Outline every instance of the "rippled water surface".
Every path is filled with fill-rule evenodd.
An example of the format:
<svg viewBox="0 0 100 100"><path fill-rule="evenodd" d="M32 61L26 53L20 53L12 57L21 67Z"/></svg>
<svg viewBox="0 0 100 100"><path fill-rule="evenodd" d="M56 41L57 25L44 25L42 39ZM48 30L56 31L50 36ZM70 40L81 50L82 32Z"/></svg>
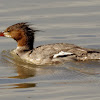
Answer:
<svg viewBox="0 0 100 100"><path fill-rule="evenodd" d="M19 59L12 57L9 52L13 49L16 48L16 43L14 40L7 38L0 37L0 100L56 100L100 100L100 61L77 62L67 62L64 64L52 66L39 66L28 64ZM34 28L41 30L43 31L36 33L35 44L34 42L35 47L41 45L51 43L65 42L75 44L83 47L96 49L100 49L100 0L0 0L0 31L4 30L6 28L10 25L20 22L30 22Z"/></svg>

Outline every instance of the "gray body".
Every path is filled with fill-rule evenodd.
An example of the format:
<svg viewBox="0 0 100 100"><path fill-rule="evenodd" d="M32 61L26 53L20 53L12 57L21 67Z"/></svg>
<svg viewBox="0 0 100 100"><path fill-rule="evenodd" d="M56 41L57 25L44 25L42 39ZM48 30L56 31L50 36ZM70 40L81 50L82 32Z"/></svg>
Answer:
<svg viewBox="0 0 100 100"><path fill-rule="evenodd" d="M61 63L67 61L73 60L78 61L93 60L93 59L95 60L100 59L100 52L92 50L92 49L81 48L81 47L73 45L74 44L60 43L57 43L53 44L43 45L33 49L34 50L27 51L27 48L23 47L15 49L14 52L15 53L23 59L29 61L27 62L33 63L39 65L48 64L52 64ZM56 57L53 56L56 54L60 54L58 53L62 51L64 52L71 53L69 54L63 54L59 55Z"/></svg>

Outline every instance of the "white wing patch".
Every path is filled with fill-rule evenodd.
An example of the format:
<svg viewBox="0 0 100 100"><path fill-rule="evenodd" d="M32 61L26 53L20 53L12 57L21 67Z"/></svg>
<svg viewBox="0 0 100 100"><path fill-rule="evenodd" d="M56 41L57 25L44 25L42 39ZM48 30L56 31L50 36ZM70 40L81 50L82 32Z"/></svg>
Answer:
<svg viewBox="0 0 100 100"><path fill-rule="evenodd" d="M62 52L57 53L59 54L54 54L53 58L58 58L56 57L63 56L72 55L73 53L61 51Z"/></svg>

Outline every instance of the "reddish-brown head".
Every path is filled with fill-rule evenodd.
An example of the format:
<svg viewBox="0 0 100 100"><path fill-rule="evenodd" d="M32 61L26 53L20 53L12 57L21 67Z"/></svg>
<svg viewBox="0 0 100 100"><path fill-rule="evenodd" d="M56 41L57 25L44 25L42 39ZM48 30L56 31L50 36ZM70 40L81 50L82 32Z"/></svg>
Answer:
<svg viewBox="0 0 100 100"><path fill-rule="evenodd" d="M34 30L28 27L30 26L26 23L18 23L16 24L15 24L11 26L8 27L5 31L1 32L0 31L0 36L10 37L16 40L19 40L22 36L26 35L28 36L32 35L30 36L34 35L35 30Z"/></svg>
<svg viewBox="0 0 100 100"><path fill-rule="evenodd" d="M18 42L18 46L30 45L31 44L34 42L34 34L36 30L31 29L29 26L29 24L25 23L18 23L16 24L15 24L11 26L8 27L4 32L0 32L0 36L9 37L13 38L14 39Z"/></svg>

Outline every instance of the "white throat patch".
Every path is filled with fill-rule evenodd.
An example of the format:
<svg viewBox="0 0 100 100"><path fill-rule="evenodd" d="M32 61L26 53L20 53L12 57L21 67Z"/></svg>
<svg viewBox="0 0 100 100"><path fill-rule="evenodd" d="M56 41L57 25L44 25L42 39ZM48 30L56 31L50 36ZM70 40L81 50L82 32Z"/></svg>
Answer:
<svg viewBox="0 0 100 100"><path fill-rule="evenodd" d="M4 32L4 36L7 37L11 37L11 34L10 36L8 32Z"/></svg>

